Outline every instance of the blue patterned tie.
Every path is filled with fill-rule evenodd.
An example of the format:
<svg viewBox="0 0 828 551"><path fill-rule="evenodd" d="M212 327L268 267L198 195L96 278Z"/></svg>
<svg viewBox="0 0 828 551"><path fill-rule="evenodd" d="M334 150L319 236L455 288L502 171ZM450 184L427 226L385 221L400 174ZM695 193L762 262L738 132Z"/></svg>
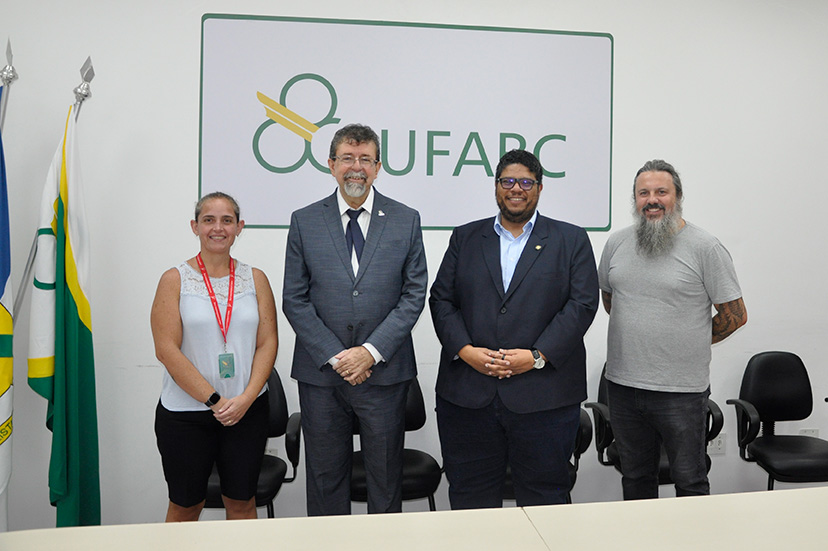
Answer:
<svg viewBox="0 0 828 551"><path fill-rule="evenodd" d="M346 239L346 243L349 253L352 249L355 251L358 263L361 258L364 244L364 237L360 228L357 219L363 210L365 209L361 208L358 210L349 209L347 213L350 218L345 233Z"/></svg>

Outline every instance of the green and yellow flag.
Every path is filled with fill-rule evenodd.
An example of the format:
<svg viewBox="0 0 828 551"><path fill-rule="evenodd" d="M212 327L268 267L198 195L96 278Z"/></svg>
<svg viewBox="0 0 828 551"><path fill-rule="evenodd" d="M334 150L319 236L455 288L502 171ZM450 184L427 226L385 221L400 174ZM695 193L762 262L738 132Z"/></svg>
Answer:
<svg viewBox="0 0 828 551"><path fill-rule="evenodd" d="M33 390L48 400L46 425L53 432L49 473L50 502L57 508L57 526L100 525L100 492L94 359L89 294L90 270L88 238L75 134L75 115L70 107L62 142L58 147L48 174L41 202L34 282L31 306L28 383Z"/></svg>

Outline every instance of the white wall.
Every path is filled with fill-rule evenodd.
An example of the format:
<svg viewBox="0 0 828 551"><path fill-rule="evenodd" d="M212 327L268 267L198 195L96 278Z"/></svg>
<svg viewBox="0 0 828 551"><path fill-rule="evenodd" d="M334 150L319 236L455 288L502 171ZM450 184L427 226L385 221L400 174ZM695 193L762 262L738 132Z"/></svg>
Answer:
<svg viewBox="0 0 828 551"><path fill-rule="evenodd" d="M20 79L13 85L4 133L12 215L13 280L16 292L35 227L41 187L84 61L91 54L97 75L80 117L79 132L95 271L91 299L96 350L103 523L161 522L166 508L166 491L152 427L163 369L155 358L147 317L159 274L197 251L187 224L197 191L200 39L200 17L206 12L482 25L612 33L615 40L613 175L613 227L628 225L631 176L644 161L659 156L675 164L685 181L685 217L717 235L734 256L750 318L748 325L713 351L713 396L726 412L727 455L715 457L711 478L713 493L763 490L766 480L759 468L738 459L733 409L723 402L737 395L744 364L753 353L771 348L798 352L809 367L816 398L814 416L790 428L818 428L828 437L828 405L822 402L828 380L824 365L827 301L819 271L825 268L822 210L828 194L821 171L813 168L828 152L828 54L828 4L818 0L749 0L677 2L591 0L493 2L476 0L341 3L329 0L220 2L216 0L117 2L78 0L74 2L1 0L0 45L10 36ZM44 427L45 402L26 387L27 312L16 329L14 465L10 494L10 529L54 527L46 482L50 436ZM234 254L264 269L280 297L286 230L249 230L239 240ZM597 463L593 449L584 456L574 501L620 500L620 476ZM426 310L414 333L427 401L431 408L439 347ZM591 399L605 353L606 315L600 311L587 337ZM278 360L293 411L297 408L296 385L287 377L294 339L288 323L280 316L281 347ZM277 501L277 516L304 515L303 479L284 488ZM509 68L487 67L493 80L531 80L532 70L543 70L543 61L529 58ZM331 63L371 60L370 49L351 36L331 58ZM425 243L432 278L447 244L448 232L426 232ZM433 414L424 430L409 436L409 442L440 456ZM591 237L598 257L607 234L593 233ZM445 483L438 493L438 507L448 508ZM423 502L405 504L404 510L425 510ZM469 219L493 214L489 212L470 213ZM369 78L383 78L381 66Z"/></svg>

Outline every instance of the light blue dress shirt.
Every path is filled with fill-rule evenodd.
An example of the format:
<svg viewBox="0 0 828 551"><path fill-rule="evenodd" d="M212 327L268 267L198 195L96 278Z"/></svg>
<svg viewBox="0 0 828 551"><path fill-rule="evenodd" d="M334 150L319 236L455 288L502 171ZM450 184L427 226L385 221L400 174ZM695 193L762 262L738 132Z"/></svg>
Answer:
<svg viewBox="0 0 828 551"><path fill-rule="evenodd" d="M531 219L523 226L523 233L517 237L513 236L510 231L504 228L501 223L501 214L496 215L494 223L494 230L498 235L500 239L500 260L504 293L508 289L516 268L518 261L533 230L538 214L536 209Z"/></svg>

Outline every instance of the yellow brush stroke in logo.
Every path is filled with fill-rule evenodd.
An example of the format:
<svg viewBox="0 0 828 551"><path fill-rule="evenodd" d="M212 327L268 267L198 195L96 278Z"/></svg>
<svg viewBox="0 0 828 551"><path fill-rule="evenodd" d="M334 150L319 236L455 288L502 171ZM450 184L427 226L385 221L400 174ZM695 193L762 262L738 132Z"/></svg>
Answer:
<svg viewBox="0 0 828 551"><path fill-rule="evenodd" d="M262 104L266 107L266 113L268 118L290 130L307 141L310 142L314 133L319 129L319 127L272 99L257 91L257 97Z"/></svg>

